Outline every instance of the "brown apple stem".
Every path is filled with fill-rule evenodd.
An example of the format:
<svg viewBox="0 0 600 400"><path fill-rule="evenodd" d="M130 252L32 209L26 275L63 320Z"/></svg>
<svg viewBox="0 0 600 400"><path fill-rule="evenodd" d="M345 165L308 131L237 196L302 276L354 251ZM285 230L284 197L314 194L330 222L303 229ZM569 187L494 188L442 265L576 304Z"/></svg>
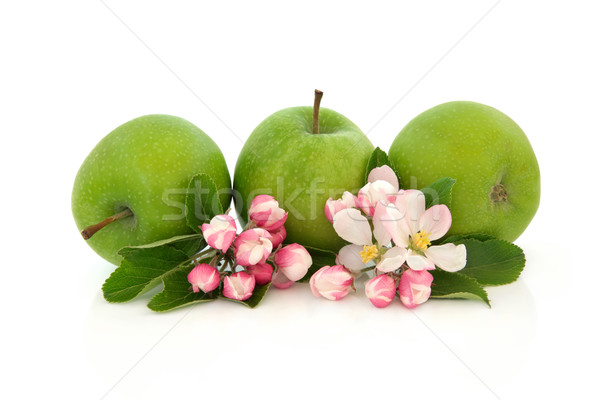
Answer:
<svg viewBox="0 0 600 400"><path fill-rule="evenodd" d="M130 208L126 208L126 209L122 211L107 218L99 223L88 227L82 230L81 233L82 237L86 240L90 239L93 235L106 226L120 219L134 215Z"/></svg>
<svg viewBox="0 0 600 400"><path fill-rule="evenodd" d="M323 92L317 89L315 89L315 96L313 110L313 134L318 134L319 132L319 111L321 99L323 96Z"/></svg>

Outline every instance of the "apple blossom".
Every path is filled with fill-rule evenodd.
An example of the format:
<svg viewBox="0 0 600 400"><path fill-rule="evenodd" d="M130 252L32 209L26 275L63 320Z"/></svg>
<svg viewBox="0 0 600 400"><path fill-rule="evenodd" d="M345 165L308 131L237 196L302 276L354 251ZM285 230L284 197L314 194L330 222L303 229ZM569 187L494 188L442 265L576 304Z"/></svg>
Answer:
<svg viewBox="0 0 600 400"><path fill-rule="evenodd" d="M387 274L380 275L377 275L365 283L365 291L366 295L375 307L382 308L390 304L395 296L396 288L395 280Z"/></svg>
<svg viewBox="0 0 600 400"><path fill-rule="evenodd" d="M197 292L201 291L207 293L215 289L219 286L220 282L220 276L218 271L215 267L208 264L203 263L194 267L189 273L187 277L188 281L192 284L192 288L193 292Z"/></svg>
<svg viewBox="0 0 600 400"><path fill-rule="evenodd" d="M228 250L235 238L237 228L234 220L231 216L225 215L217 215L211 219L210 223L204 223L201 228L206 241L210 247L226 252Z"/></svg>
<svg viewBox="0 0 600 400"><path fill-rule="evenodd" d="M368 182L374 182L380 180L386 181L391 184L395 191L399 191L399 182L397 177L395 173L392 168L387 165L383 165L382 167L373 168L370 172L368 176Z"/></svg>
<svg viewBox="0 0 600 400"><path fill-rule="evenodd" d="M274 273L272 280L272 285L277 288L280 289L286 289L290 287L294 284L294 281L289 280L281 270L279 270Z"/></svg>
<svg viewBox="0 0 600 400"><path fill-rule="evenodd" d="M367 219L356 209L348 209L340 211L334 218L334 228L339 236L352 243L339 250L338 259L341 264L353 271L359 271L367 266L369 262L374 261L378 270L382 272L391 272L401 267L406 259L407 249L400 247L387 248L391 238L389 232L385 229L384 222L387 217L385 205L380 201L376 206L373 218L373 231ZM372 243L375 236L376 244Z"/></svg>
<svg viewBox="0 0 600 400"><path fill-rule="evenodd" d="M278 203L273 196L267 195L258 195L251 202L248 212L250 220L254 222L259 227L271 231L276 231L285 223L288 214L281 208L280 208Z"/></svg>
<svg viewBox="0 0 600 400"><path fill-rule="evenodd" d="M335 265L331 266L325 266L319 269L310 279L310 287L313 294L317 297L323 297L330 300L339 300L345 297L349 292L353 283L353 278L349 270L341 265Z"/></svg>
<svg viewBox="0 0 600 400"><path fill-rule="evenodd" d="M296 243L293 243L282 248L277 251L274 258L275 263L286 277L292 281L296 281L305 276L312 263L312 258L308 251L302 246Z"/></svg>
<svg viewBox="0 0 600 400"><path fill-rule="evenodd" d="M246 272L251 275L255 277L256 285L264 285L270 282L272 278L273 272L273 266L267 263L257 263L259 264L251 265L246 267Z"/></svg>
<svg viewBox="0 0 600 400"><path fill-rule="evenodd" d="M330 197L326 202L324 211L325 215L329 222L333 223L333 218L337 212L347 208L351 208L356 207L356 197L346 190L343 194L341 199L334 200Z"/></svg>
<svg viewBox="0 0 600 400"><path fill-rule="evenodd" d="M273 245L273 249L276 249L285 239L287 234L284 226L283 225L276 231L272 231L268 233L270 233L272 237L270 239Z"/></svg>
<svg viewBox="0 0 600 400"><path fill-rule="evenodd" d="M241 301L246 300L251 297L255 286L255 277L245 272L237 272L224 278L223 287L223 295L228 298Z"/></svg>
<svg viewBox="0 0 600 400"><path fill-rule="evenodd" d="M401 274L398 290L401 302L408 308L413 308L427 301L431 293L431 285L434 277L426 270L416 270L408 269Z"/></svg>
<svg viewBox="0 0 600 400"><path fill-rule="evenodd" d="M395 196L398 191L392 184L384 180L375 180L377 181L367 183L364 187L359 190L356 202L356 204L366 215L373 216L375 211L375 207L380 201L391 202L395 201Z"/></svg>
<svg viewBox="0 0 600 400"><path fill-rule="evenodd" d="M265 230L260 228L254 228L242 232L236 239L234 243L234 251L237 263L238 264L244 266L254 265L260 263L264 263L271 253L273 246L271 240L271 234Z"/></svg>
<svg viewBox="0 0 600 400"><path fill-rule="evenodd" d="M450 211L446 205L435 205L426 210L424 194L417 190L406 190L399 193L394 203L385 205L382 214L381 220L383 225L396 245L407 250L406 261L409 267L414 270L433 270L436 266L449 272L455 272L463 268L466 264L466 248L464 244L457 245L452 243L440 245L431 245L431 242L444 236L449 230L452 219Z"/></svg>

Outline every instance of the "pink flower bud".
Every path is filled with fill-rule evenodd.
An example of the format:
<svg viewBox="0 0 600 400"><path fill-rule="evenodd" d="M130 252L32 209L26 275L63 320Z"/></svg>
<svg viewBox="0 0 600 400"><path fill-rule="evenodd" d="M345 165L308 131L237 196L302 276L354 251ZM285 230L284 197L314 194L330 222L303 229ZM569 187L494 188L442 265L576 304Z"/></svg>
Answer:
<svg viewBox="0 0 600 400"><path fill-rule="evenodd" d="M365 287L365 293L374 306L380 308L384 308L392 302L396 292L396 287L394 279L388 275L382 274L383 275L378 275L366 282Z"/></svg>
<svg viewBox="0 0 600 400"><path fill-rule="evenodd" d="M317 297L323 297L330 300L339 300L345 297L349 292L353 283L353 278L349 271L344 266L338 265L332 266L325 266L318 270L310 279L310 287L313 294Z"/></svg>
<svg viewBox="0 0 600 400"><path fill-rule="evenodd" d="M402 273L399 284L398 291L402 303L408 308L413 308L427 301L431 293L431 285L434 277L426 270L418 270L408 269Z"/></svg>
<svg viewBox="0 0 600 400"><path fill-rule="evenodd" d="M214 267L210 265L202 263L196 266L191 270L187 277L188 281L192 284L192 288L193 292L199 292L200 290L205 293L209 292L215 289L219 286L220 282L220 276L218 270Z"/></svg>
<svg viewBox="0 0 600 400"><path fill-rule="evenodd" d="M206 241L210 247L226 252L234 240L235 239L237 227L233 218L227 215L217 215L211 219L210 223L204 223L201 228Z"/></svg>
<svg viewBox="0 0 600 400"><path fill-rule="evenodd" d="M226 276L223 283L223 295L228 298L241 301L246 300L251 297L255 286L255 277L245 272L236 272L229 276Z"/></svg>
<svg viewBox="0 0 600 400"><path fill-rule="evenodd" d="M248 211L250 220L256 223L258 227L271 231L276 231L284 224L287 218L287 212L281 208L280 208L278 203L273 196L267 195L257 195L252 201Z"/></svg>
<svg viewBox="0 0 600 400"><path fill-rule="evenodd" d="M271 239L270 239L273 245L273 249L275 249L285 240L286 236L286 230L284 226L282 225L277 231L271 232L270 233L272 237Z"/></svg>
<svg viewBox="0 0 600 400"><path fill-rule="evenodd" d="M278 250L275 254L275 263L280 269L280 270L286 277L292 281L296 281L305 276L312 263L312 258L307 250L302 246L296 243L293 243Z"/></svg>
<svg viewBox="0 0 600 400"><path fill-rule="evenodd" d="M356 197L349 192L345 191L343 194L342 198L334 200L330 197L326 202L324 211L326 217L330 223L333 223L333 218L335 214L344 209L348 208L352 208L356 206Z"/></svg>
<svg viewBox="0 0 600 400"><path fill-rule="evenodd" d="M390 202L394 202L398 191L394 189L391 183L383 180L378 180L376 181L367 183L364 187L360 189L357 198L357 206L361 208L364 213L370 216L373 216L375 211L375 207L379 201Z"/></svg>
<svg viewBox="0 0 600 400"><path fill-rule="evenodd" d="M256 285L264 285L270 282L272 278L273 272L273 266L269 264L265 263L258 263L260 264L252 265L246 267L246 272L255 277Z"/></svg>
<svg viewBox="0 0 600 400"><path fill-rule="evenodd" d="M271 236L265 229L255 228L243 232L237 237L234 243L234 251L237 263L242 266L248 266L260 263L264 263L271 253L273 246L270 240Z"/></svg>
<svg viewBox="0 0 600 400"><path fill-rule="evenodd" d="M273 276L272 285L277 288L280 289L286 289L290 287L294 284L294 281L289 280L281 270L275 272Z"/></svg>

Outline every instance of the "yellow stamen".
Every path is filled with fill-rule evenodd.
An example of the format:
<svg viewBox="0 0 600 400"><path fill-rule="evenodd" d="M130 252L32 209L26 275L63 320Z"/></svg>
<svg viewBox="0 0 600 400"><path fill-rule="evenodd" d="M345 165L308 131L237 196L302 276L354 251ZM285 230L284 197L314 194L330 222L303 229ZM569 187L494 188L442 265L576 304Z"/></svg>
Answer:
<svg viewBox="0 0 600 400"><path fill-rule="evenodd" d="M429 239L430 233L423 231L419 231L412 239L414 246L418 249L422 251L426 250L427 248L431 243Z"/></svg>
<svg viewBox="0 0 600 400"><path fill-rule="evenodd" d="M365 245L362 251L358 253L360 255L363 262L364 263L370 262L373 258L377 257L378 253L377 246L375 245Z"/></svg>

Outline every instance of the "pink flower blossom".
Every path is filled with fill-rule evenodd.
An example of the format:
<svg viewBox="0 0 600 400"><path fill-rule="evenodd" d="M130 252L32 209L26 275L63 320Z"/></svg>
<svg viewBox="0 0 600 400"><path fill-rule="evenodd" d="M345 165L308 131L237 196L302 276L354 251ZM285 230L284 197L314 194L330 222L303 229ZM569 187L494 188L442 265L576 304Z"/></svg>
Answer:
<svg viewBox="0 0 600 400"><path fill-rule="evenodd" d="M227 215L217 215L211 219L210 223L204 223L201 228L205 239L210 247L226 252L234 240L235 239L237 227L233 218Z"/></svg>
<svg viewBox="0 0 600 400"><path fill-rule="evenodd" d="M401 274L398 290L401 302L408 308L413 308L427 301L431 293L431 285L434 277L426 270L416 270L408 269Z"/></svg>
<svg viewBox="0 0 600 400"><path fill-rule="evenodd" d="M203 263L196 266L191 270L187 277L188 281L192 284L192 288L193 292L199 292L200 290L205 293L207 293L215 289L219 286L220 282L220 276L218 271L215 267L208 264Z"/></svg>
<svg viewBox="0 0 600 400"><path fill-rule="evenodd" d="M375 211L375 207L380 201L389 202L394 202L396 193L398 192L391 183L383 180L375 180L377 181L367 183L364 187L359 190L356 203L359 208L366 214L373 217Z"/></svg>
<svg viewBox="0 0 600 400"><path fill-rule="evenodd" d="M246 267L246 272L255 277L256 285L264 285L270 282L272 278L273 272L273 266L269 264L265 263L257 263L259 264L251 265Z"/></svg>
<svg viewBox="0 0 600 400"><path fill-rule="evenodd" d="M395 280L387 274L382 275L378 275L366 282L365 287L365 292L370 301L375 307L382 308L388 306L392 301L395 296L396 290Z"/></svg>
<svg viewBox="0 0 600 400"><path fill-rule="evenodd" d="M310 287L313 294L317 297L323 297L330 300L339 300L345 297L349 292L353 283L353 278L350 272L343 265L336 265L332 266L325 266L319 269L310 279Z"/></svg>
<svg viewBox="0 0 600 400"><path fill-rule="evenodd" d="M280 208L278 203L273 196L267 195L257 195L252 201L248 211L250 220L256 223L258 227L271 231L276 231L285 223L288 214L281 208Z"/></svg>
<svg viewBox="0 0 600 400"><path fill-rule="evenodd" d="M330 197L326 202L324 211L326 217L329 221L329 222L333 223L333 218L337 212L347 208L351 208L356 207L356 197L349 192L345 191L343 194L341 199L334 200Z"/></svg>
<svg viewBox="0 0 600 400"><path fill-rule="evenodd" d="M394 171L388 165L384 165L381 167L377 167L371 170L368 176L368 182L374 182L380 180L386 181L391 184L395 191L399 191L399 182L397 177Z"/></svg>
<svg viewBox="0 0 600 400"><path fill-rule="evenodd" d="M266 230L259 228L254 228L242 232L236 239L234 243L234 251L236 258L237 264L244 266L254 265L260 263L264 263L271 253L273 246L271 240L271 235Z"/></svg>
<svg viewBox="0 0 600 400"><path fill-rule="evenodd" d="M286 230L284 226L283 225L276 231L271 231L270 233L272 237L271 239L270 239L273 245L273 249L275 249L285 240L286 236Z"/></svg>
<svg viewBox="0 0 600 400"><path fill-rule="evenodd" d="M273 286L279 289L286 289L290 287L294 284L294 281L289 280L281 270L278 271L273 274L272 284Z"/></svg>
<svg viewBox="0 0 600 400"><path fill-rule="evenodd" d="M226 276L223 283L223 295L228 298L241 301L246 300L251 297L255 286L255 277L245 272L236 272L229 276Z"/></svg>
<svg viewBox="0 0 600 400"><path fill-rule="evenodd" d="M292 281L296 281L305 276L312 263L312 258L308 251L302 246L296 243L293 243L282 248L277 251L274 259L275 263L286 277Z"/></svg>

